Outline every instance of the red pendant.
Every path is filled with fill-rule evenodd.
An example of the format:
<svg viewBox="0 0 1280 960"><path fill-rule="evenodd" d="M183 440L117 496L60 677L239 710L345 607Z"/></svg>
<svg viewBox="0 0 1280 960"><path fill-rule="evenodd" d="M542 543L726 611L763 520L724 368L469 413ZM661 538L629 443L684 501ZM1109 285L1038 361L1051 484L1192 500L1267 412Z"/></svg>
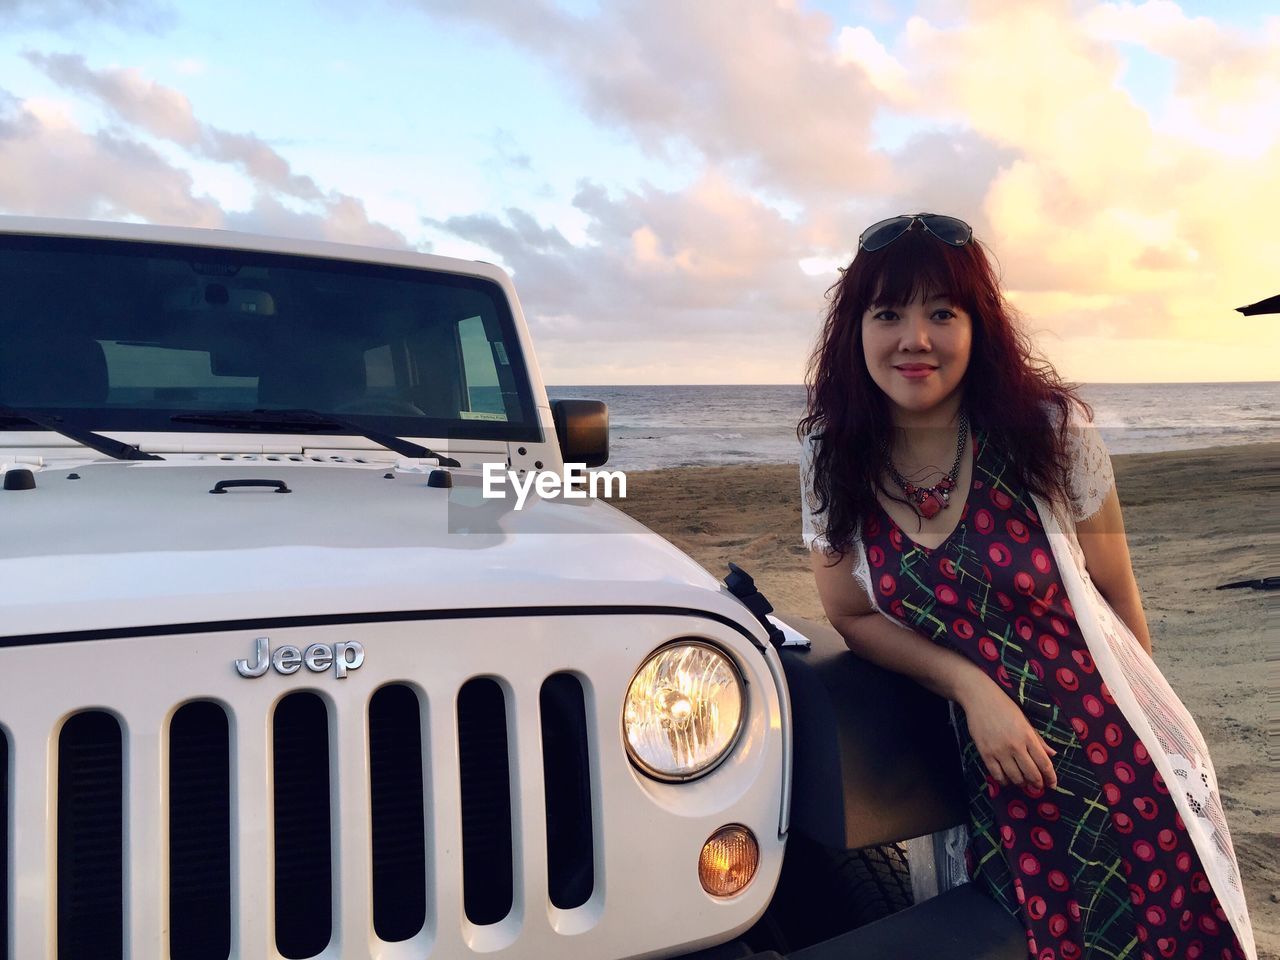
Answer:
<svg viewBox="0 0 1280 960"><path fill-rule="evenodd" d="M927 493L917 506L918 512L926 519L930 519L937 515L942 508L942 504L936 496L932 493Z"/></svg>

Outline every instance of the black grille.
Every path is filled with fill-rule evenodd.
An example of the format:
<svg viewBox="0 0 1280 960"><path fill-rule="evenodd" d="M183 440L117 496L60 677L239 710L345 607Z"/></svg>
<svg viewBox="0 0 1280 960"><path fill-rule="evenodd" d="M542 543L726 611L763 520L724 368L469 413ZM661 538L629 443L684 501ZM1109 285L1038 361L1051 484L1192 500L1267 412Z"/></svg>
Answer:
<svg viewBox="0 0 1280 960"><path fill-rule="evenodd" d="M0 958L8 958L9 929L8 916L9 881L8 853L9 821L9 754L8 741L4 731L0 728Z"/></svg>
<svg viewBox="0 0 1280 960"><path fill-rule="evenodd" d="M329 944L332 932L332 870L328 715L324 702L314 693L295 693L281 700L275 709L273 739L275 858L275 913L277 950L291 960L316 956Z"/></svg>
<svg viewBox="0 0 1280 960"><path fill-rule="evenodd" d="M580 906L590 898L594 885L592 811L585 703L581 682L571 674L554 674L544 682L540 694L544 784L546 804L549 894L552 903L561 910Z"/></svg>
<svg viewBox="0 0 1280 960"><path fill-rule="evenodd" d="M76 715L65 722L59 738L58 784L57 889L57 940L59 960L93 957L97 960L112 960L123 956L123 774L121 729L115 718L105 712L89 712Z"/></svg>
<svg viewBox="0 0 1280 960"><path fill-rule="evenodd" d="M500 686L491 679L480 678L468 681L459 692L457 701L461 791L464 904L467 917L477 925L497 923L508 914L513 904L513 868L511 807L507 725L504 694Z"/></svg>
<svg viewBox="0 0 1280 960"><path fill-rule="evenodd" d="M214 703L205 701L186 704L176 712L170 724L169 814L170 871L170 955L173 960L226 960L231 946L230 752L228 723L225 711Z"/></svg>
<svg viewBox="0 0 1280 960"><path fill-rule="evenodd" d="M369 735L372 832L372 882L374 925L377 936L386 942L409 940L422 928L426 918L425 849L423 761L419 699L412 689L400 684L383 687L374 694L369 705Z"/></svg>

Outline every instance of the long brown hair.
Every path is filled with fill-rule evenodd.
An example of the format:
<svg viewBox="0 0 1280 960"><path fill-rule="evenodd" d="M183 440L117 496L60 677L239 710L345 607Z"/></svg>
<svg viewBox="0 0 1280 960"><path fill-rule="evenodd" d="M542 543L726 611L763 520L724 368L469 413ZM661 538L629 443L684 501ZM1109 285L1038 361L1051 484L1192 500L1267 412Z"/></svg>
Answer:
<svg viewBox="0 0 1280 960"><path fill-rule="evenodd" d="M1077 387L1062 380L1047 360L1036 355L1013 307L1005 299L985 248L975 239L957 248L928 235L917 222L908 233L876 252L860 250L842 276L828 291L829 306L821 335L809 362L807 415L797 425L798 436L812 435L815 441L812 482L815 516L833 550L843 557L865 518L873 513L884 464L880 451L889 447L893 427L888 401L869 374L862 342L862 316L871 304L899 305L942 291L971 316L973 328L971 355L962 383L970 423L1008 451L1017 479L1024 488L1046 500L1066 502L1069 489L1068 420L1073 403L1091 420L1093 412L1076 393Z"/></svg>

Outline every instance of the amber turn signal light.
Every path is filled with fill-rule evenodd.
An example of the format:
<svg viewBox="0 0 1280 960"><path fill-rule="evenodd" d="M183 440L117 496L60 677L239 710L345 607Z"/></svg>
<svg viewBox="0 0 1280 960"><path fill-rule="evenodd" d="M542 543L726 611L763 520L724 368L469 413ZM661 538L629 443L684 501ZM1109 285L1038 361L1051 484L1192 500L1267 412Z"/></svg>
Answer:
<svg viewBox="0 0 1280 960"><path fill-rule="evenodd" d="M713 897L722 898L734 896L745 888L753 878L759 866L759 846L752 832L745 826L734 824L720 828L704 843L699 860L699 879L705 891Z"/></svg>

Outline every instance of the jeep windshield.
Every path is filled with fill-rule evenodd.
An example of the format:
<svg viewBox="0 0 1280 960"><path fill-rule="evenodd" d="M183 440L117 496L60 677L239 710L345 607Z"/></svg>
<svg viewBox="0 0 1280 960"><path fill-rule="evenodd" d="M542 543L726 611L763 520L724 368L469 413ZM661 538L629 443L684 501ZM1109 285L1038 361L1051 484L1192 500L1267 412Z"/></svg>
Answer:
<svg viewBox="0 0 1280 960"><path fill-rule="evenodd" d="M510 309L502 287L488 279L423 269L302 256L114 240L0 235L0 405L97 431L262 431L254 416L194 417L208 412L311 411L330 418L336 434L535 441L542 437ZM0 420L0 430L31 430L32 422L13 417ZM288 432L289 418L281 417L281 432Z"/></svg>

